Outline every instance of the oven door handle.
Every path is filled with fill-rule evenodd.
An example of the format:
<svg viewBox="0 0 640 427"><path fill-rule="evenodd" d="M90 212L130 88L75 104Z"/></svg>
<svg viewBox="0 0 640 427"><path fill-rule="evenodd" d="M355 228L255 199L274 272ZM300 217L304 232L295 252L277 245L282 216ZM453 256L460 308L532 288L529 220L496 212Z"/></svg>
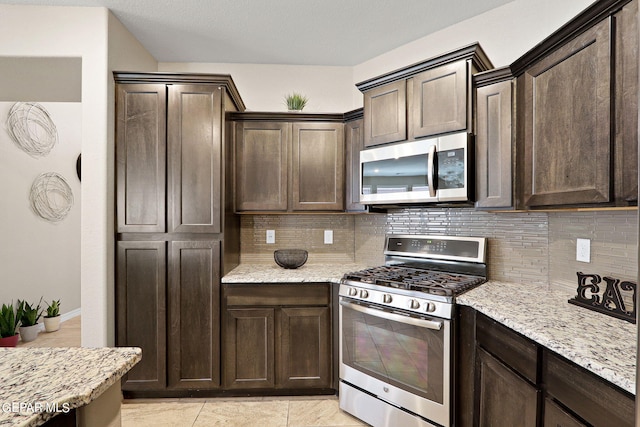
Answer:
<svg viewBox="0 0 640 427"><path fill-rule="evenodd" d="M360 305L351 303L346 301L340 301L340 305L353 310L385 319L415 326L428 328L434 330L442 330L443 322L439 321L435 321L412 317L406 316L368 307L364 307Z"/></svg>

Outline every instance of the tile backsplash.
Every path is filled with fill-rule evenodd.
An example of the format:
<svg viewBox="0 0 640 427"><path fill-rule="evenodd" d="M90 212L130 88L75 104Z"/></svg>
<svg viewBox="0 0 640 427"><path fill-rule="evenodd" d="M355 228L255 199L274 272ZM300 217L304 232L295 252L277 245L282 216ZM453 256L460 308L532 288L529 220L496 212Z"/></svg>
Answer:
<svg viewBox="0 0 640 427"><path fill-rule="evenodd" d="M384 263L383 251L385 234L425 234L488 237L488 274L490 279L530 284L545 284L573 292L577 286L576 271L636 281L637 269L637 211L561 212L509 212L489 213L466 208L412 208L391 210L387 213L354 215L347 214L255 215L242 215L241 262L273 262L273 250L281 248L300 248L309 250L309 262L353 262L374 266ZM591 239L591 263L585 263L576 261L576 238ZM276 230L276 244L265 244L266 230ZM333 230L334 243L330 246L323 243L324 230Z"/></svg>

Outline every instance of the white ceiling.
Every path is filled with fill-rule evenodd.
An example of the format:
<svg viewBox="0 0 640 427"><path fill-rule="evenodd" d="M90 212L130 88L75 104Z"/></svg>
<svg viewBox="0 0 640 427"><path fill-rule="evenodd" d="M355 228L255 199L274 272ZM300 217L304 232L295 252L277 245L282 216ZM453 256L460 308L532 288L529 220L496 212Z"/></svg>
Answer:
<svg viewBox="0 0 640 427"><path fill-rule="evenodd" d="M514 0L0 0L0 3L25 5L106 6L134 35L159 62L249 63L350 66L361 63L380 54L441 29Z"/></svg>

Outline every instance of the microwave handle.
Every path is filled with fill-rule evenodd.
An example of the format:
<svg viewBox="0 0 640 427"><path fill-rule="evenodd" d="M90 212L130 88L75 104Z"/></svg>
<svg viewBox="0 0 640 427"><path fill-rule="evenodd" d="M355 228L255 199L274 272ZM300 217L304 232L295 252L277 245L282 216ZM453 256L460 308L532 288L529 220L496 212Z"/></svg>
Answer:
<svg viewBox="0 0 640 427"><path fill-rule="evenodd" d="M369 307L364 307L360 305L341 300L340 305L353 310L374 316L397 322L435 330L441 330L443 326L443 322L439 321L428 320L420 318L406 316L385 311Z"/></svg>
<svg viewBox="0 0 640 427"><path fill-rule="evenodd" d="M435 175L435 165L436 151L436 147L437 146L433 145L429 147L428 155L427 176L428 181L429 193L431 197L436 197L436 189L434 184L435 178L434 173Z"/></svg>

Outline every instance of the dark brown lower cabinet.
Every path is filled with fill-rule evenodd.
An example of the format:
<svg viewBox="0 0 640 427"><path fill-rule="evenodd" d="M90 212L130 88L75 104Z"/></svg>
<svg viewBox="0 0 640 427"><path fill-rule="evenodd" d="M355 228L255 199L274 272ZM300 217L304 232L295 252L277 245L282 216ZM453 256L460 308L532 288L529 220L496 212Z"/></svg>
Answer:
<svg viewBox="0 0 640 427"><path fill-rule="evenodd" d="M538 409L539 391L484 350L478 348L477 357L477 389L478 395L477 410L480 427L536 427L538 422Z"/></svg>
<svg viewBox="0 0 640 427"><path fill-rule="evenodd" d="M224 314L225 318L224 339L224 388L237 389L275 388L275 308L240 308L238 309L227 309Z"/></svg>
<svg viewBox="0 0 640 427"><path fill-rule="evenodd" d="M168 305L168 384L169 388L190 389L212 389L220 387L220 317L219 312L220 284L220 240L195 240L170 242L169 262Z"/></svg>
<svg viewBox="0 0 640 427"><path fill-rule="evenodd" d="M144 241L118 241L117 246L117 345L142 347L143 359L132 368L122 380L122 390L137 390L160 389L166 388L166 242Z"/></svg>
<svg viewBox="0 0 640 427"><path fill-rule="evenodd" d="M207 390L220 388L220 314L219 310L220 278L220 239L185 241L117 241L117 345L142 347L143 359L123 378L122 387L125 392L160 392L166 390Z"/></svg>
<svg viewBox="0 0 640 427"><path fill-rule="evenodd" d="M627 392L492 319L467 307L460 310L459 323L466 330L458 336L464 341L458 343L459 361L457 366L460 382L456 391L456 425L463 427L479 426L492 427L532 426L557 427L608 427L613 426L634 427L634 397ZM464 400L468 400L473 396L473 415ZM472 347L469 341L475 341ZM473 382L468 379L475 378Z"/></svg>
<svg viewBox="0 0 640 427"><path fill-rule="evenodd" d="M223 288L223 332L222 367L224 388L232 390L323 390L329 393L333 386L332 373L332 343L330 295L330 284L225 284Z"/></svg>
<svg viewBox="0 0 640 427"><path fill-rule="evenodd" d="M587 427L586 425L579 421L555 403L551 399L547 398L544 405L544 427Z"/></svg>

